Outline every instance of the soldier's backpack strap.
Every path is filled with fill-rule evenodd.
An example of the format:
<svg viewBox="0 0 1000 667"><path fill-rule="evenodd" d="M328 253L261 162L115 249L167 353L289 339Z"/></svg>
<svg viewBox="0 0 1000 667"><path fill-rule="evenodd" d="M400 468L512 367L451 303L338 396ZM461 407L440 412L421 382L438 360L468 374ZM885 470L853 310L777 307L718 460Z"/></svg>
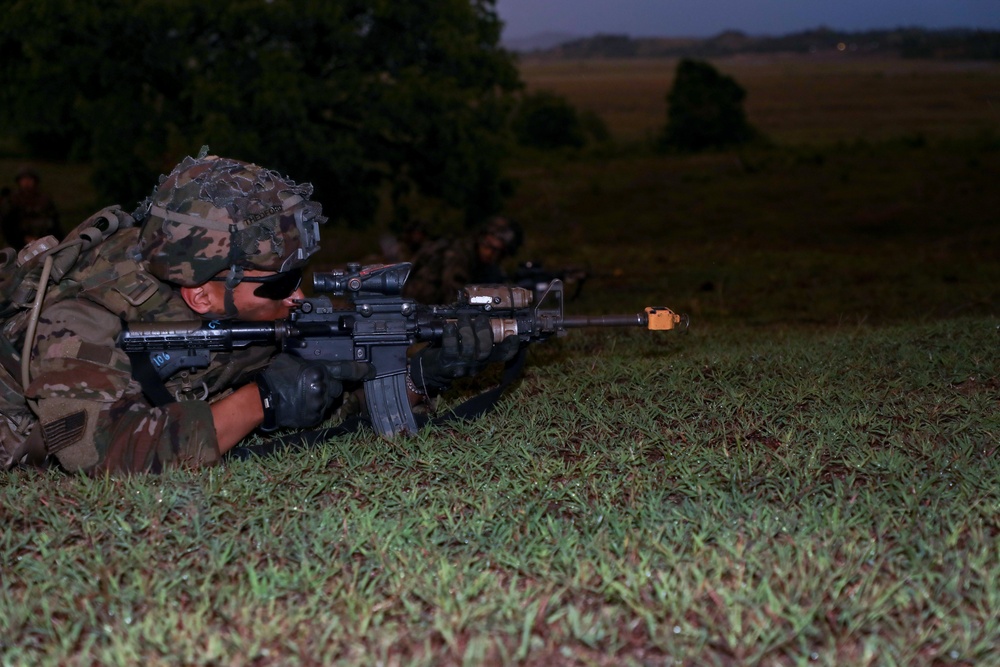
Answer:
<svg viewBox="0 0 1000 667"><path fill-rule="evenodd" d="M124 225L134 224L134 219L120 211L120 207L109 207L95 214L79 225L58 245L34 255L20 266L16 277L19 283L14 290L11 301L23 307L30 307L23 322L24 334L21 356L21 385L26 388L30 383L30 357L34 344L35 332L50 284L59 285L68 274L78 269L82 254L109 239ZM71 292L76 290L75 280L66 280Z"/></svg>

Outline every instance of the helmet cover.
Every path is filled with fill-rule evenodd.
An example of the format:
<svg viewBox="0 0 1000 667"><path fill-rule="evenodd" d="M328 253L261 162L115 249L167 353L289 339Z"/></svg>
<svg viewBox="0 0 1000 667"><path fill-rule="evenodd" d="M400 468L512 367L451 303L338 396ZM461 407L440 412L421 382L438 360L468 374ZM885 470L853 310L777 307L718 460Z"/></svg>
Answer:
<svg viewBox="0 0 1000 667"><path fill-rule="evenodd" d="M253 164L215 156L187 157L161 180L154 193L142 203L136 217L144 219L138 248L152 275L183 287L200 285L228 268L242 276L242 269L282 272L302 267L319 248L318 225L326 220L321 214L321 204L309 200L313 190L311 183L299 184L272 171Z"/></svg>

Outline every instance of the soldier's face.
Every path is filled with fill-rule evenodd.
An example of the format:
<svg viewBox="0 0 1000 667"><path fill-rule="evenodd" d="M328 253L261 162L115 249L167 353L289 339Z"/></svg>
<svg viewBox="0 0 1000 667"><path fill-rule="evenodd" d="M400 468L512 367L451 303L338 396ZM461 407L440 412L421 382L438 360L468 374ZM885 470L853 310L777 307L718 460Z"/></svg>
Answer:
<svg viewBox="0 0 1000 667"><path fill-rule="evenodd" d="M304 298L304 294L299 286L290 295L282 299L271 299L256 295L260 283L242 282L233 289L233 300L238 312L237 318L252 321L262 321L287 318L295 304L295 300ZM264 276L271 275L271 272L254 271L244 271L247 276Z"/></svg>
<svg viewBox="0 0 1000 667"><path fill-rule="evenodd" d="M304 299L304 294L298 286L286 297L279 299L269 298L255 294L262 283L246 281L238 284L233 288L233 302L237 311L236 318L249 321L264 321L287 318L297 299ZM199 308L194 309L204 314L223 316L225 312L225 283L221 281L210 281L196 289L203 289L207 309L203 311ZM245 277L266 277L278 275L274 272L251 270L244 270Z"/></svg>
<svg viewBox="0 0 1000 667"><path fill-rule="evenodd" d="M480 239L477 245L478 255L480 262L484 264L495 264L501 261L504 256L504 246L503 241L492 235L487 235Z"/></svg>

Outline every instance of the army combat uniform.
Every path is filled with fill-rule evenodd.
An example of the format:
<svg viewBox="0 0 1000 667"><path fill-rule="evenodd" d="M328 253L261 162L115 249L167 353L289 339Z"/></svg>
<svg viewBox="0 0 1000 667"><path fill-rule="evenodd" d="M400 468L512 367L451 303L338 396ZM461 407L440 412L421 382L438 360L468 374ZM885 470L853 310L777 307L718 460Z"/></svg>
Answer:
<svg viewBox="0 0 1000 667"><path fill-rule="evenodd" d="M320 204L309 201L312 185L297 184L271 171L241 162L208 155L183 160L131 217L113 206L80 225L54 253L71 251L74 242L101 216L114 216L117 230L76 258L66 272L46 293L34 339L26 396L33 404L46 450L68 470L93 472L103 470L157 471L169 465L198 466L216 462L221 455L210 402L225 397L267 365L276 350L265 347L252 347L229 353L214 353L207 369L180 372L167 379L165 392L150 363L142 384L133 378L133 362L115 343L125 321L168 322L201 320L222 315L200 315L190 308L179 289L217 280L225 281L225 317L238 317L232 290L244 279L243 269L279 272L299 270L319 247ZM153 405L144 392L166 394L179 400Z"/></svg>
<svg viewBox="0 0 1000 667"><path fill-rule="evenodd" d="M132 365L127 355L113 344L125 321L168 322L198 319L172 286L151 276L137 257L138 227L120 230L81 257L74 268L50 293L38 324L27 396L37 401L37 413L48 450L67 470L158 470L169 465L199 466L217 462L220 456L209 401L222 396L267 363L274 351L263 347L215 355L209 368L179 374L166 382L167 390L182 400L154 408L132 376Z"/></svg>
<svg viewBox="0 0 1000 667"><path fill-rule="evenodd" d="M424 244L417 252L411 260L413 267L404 287L403 295L425 304L447 304L456 301L459 290L472 282L477 262L474 237L456 239L442 238Z"/></svg>
<svg viewBox="0 0 1000 667"><path fill-rule="evenodd" d="M70 471L158 471L167 466L199 466L211 463L253 429L306 428L317 425L338 406L342 417L349 405L344 383L372 379L376 369L366 361L309 359L263 346L210 354L208 367L200 370L168 368L165 387L153 360L138 353L129 356L115 345L126 322L165 323L229 317L261 322L292 312L304 265L319 248L319 225L325 221L320 203L311 201L312 185L294 182L260 166L202 153L179 163L130 217L114 206L86 220L59 245L18 260L14 275L0 284L4 298L4 345L0 345L0 398L4 398L0 435L4 466L23 461L25 444L32 460L41 449ZM493 359L492 329L486 317L447 325L442 344L420 350L414 387L445 389L453 378L469 376ZM29 367L20 369L24 395L38 422L27 420L7 389L15 387L11 366L19 338L30 342ZM11 252L0 253L9 266ZM158 352L156 362L170 353Z"/></svg>
<svg viewBox="0 0 1000 667"><path fill-rule="evenodd" d="M448 304L456 302L460 289L470 284L503 283L508 279L499 262L505 256L513 255L521 243L522 233L519 225L504 218L496 217L481 227L476 233L456 238L443 238L423 243L410 260L413 266L403 290L403 295L425 304ZM488 263L481 260L478 245L487 238L490 245L497 244L504 250L492 262Z"/></svg>

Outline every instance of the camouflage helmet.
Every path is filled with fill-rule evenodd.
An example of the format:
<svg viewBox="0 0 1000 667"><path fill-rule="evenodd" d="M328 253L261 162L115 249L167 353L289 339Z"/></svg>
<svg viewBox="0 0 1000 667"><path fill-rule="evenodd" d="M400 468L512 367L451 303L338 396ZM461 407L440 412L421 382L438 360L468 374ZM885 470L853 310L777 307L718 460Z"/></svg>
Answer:
<svg viewBox="0 0 1000 667"><path fill-rule="evenodd" d="M144 218L139 245L139 250L151 273L162 280L183 286L194 286L202 284L226 269L231 269L238 283L244 269L282 272L302 267L319 248L319 224L325 221L320 204L309 200L313 189L309 183L300 184L253 164L215 156L186 158L166 176L161 176L159 185L136 212L136 218Z"/></svg>

